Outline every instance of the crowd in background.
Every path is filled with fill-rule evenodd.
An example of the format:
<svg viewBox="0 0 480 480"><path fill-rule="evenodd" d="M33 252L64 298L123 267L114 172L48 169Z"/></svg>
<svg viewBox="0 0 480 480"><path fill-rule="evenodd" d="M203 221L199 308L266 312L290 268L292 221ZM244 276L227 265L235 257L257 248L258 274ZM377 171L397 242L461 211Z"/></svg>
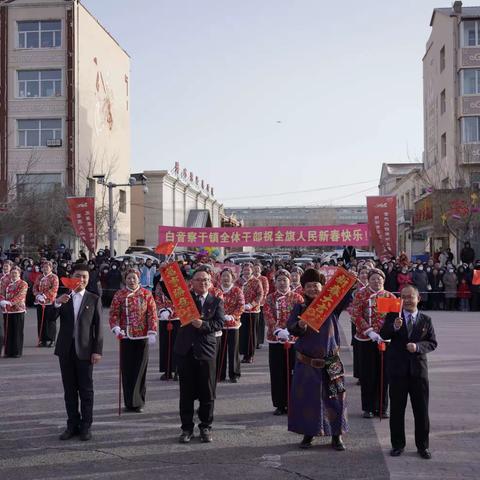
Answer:
<svg viewBox="0 0 480 480"><path fill-rule="evenodd" d="M327 266L341 266L358 274L362 268L381 268L385 274L385 289L396 294L406 285L415 285L421 293L420 308L424 310L445 310L480 311L480 285L474 285L474 270L480 270L480 259L476 259L475 252L467 241L460 253L460 260L456 261L450 249L437 253L426 261L418 260L412 261L403 253L393 260L356 259L355 250L345 250L343 258L326 263L316 262L302 265L302 269L313 268L321 269ZM67 277L71 275L74 264L80 262L89 264L90 279L87 289L101 296L103 307L109 307L114 294L125 285L125 273L132 268L140 269L140 284L152 290L160 279L159 268L161 260L126 258L119 260L111 258L109 248L100 249L96 255L89 257L81 250L78 257L74 259L72 251L61 245L56 248L44 246L32 255L25 254L15 245L4 251L0 246L0 270L4 260L9 260L22 269L22 278L29 286L26 304L33 307L34 297L32 290L35 280L41 273L41 262L46 259L52 262L54 272L60 277ZM291 260L273 262L261 260L262 274L270 280L272 289L275 271L282 268L291 271L299 267ZM208 264L213 267L223 264L215 259L204 255L200 255L195 259L179 262L183 273L187 279L199 264Z"/></svg>

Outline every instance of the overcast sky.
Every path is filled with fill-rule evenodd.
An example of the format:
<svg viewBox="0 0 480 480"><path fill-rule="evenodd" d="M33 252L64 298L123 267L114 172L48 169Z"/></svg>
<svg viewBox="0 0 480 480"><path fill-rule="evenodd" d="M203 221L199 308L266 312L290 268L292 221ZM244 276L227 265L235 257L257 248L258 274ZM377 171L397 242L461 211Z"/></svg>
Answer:
<svg viewBox="0 0 480 480"><path fill-rule="evenodd" d="M340 2L315 0L82 0L84 4L129 53L131 60L132 171L172 169L175 160L214 187L216 197L227 206L342 204L365 204L365 195L376 195L382 162L421 162L423 145L422 94L422 59L430 29L429 24L433 8L451 6L450 1L400 0L389 2L378 0L344 0ZM464 1L464 6L476 4Z"/></svg>

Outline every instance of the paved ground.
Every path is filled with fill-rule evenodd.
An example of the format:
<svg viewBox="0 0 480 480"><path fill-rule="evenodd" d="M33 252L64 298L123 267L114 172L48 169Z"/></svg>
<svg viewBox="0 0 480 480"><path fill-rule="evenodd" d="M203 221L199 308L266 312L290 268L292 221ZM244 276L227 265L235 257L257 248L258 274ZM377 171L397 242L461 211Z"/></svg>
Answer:
<svg viewBox="0 0 480 480"><path fill-rule="evenodd" d="M315 447L307 452L297 448L301 436L286 432L286 418L272 416L266 349L258 351L255 364L246 366L239 384L220 384L218 388L212 444L200 444L197 439L187 446L176 443L179 432L178 403L178 383L159 381L157 347L151 351L147 382L147 406L144 414L117 414L118 361L115 341L107 332L104 359L95 371L95 415L92 442L75 441L61 442L56 439L65 426L65 415L58 363L51 350L34 348L34 318L31 311L27 318L25 356L20 359L0 359L0 480L42 479L167 478L223 479L227 478L288 480L293 479L399 479L410 478L427 479L480 478L480 455L477 449L480 427L478 392L480 388L479 354L475 346L479 333L480 315L434 313L434 319L441 348L430 356L431 392L432 450L434 457L431 461L421 460L415 453L413 437L409 435L406 455L395 459L388 457L389 439L388 422L360 419L359 389L351 377L347 378L349 406L350 434L346 436L347 452L335 452L328 445L329 439L319 439ZM351 372L351 354L346 346L341 353L347 368ZM347 316L341 318L344 331L349 332ZM407 428L413 433L410 415Z"/></svg>

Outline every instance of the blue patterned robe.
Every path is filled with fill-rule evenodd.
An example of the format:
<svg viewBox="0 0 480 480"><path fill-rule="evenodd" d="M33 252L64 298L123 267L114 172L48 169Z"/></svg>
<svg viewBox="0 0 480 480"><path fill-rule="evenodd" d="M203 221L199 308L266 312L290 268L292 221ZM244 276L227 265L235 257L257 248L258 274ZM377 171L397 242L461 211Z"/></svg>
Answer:
<svg viewBox="0 0 480 480"><path fill-rule="evenodd" d="M288 420L288 430L305 435L316 436L324 436L339 435L348 430L345 396L344 392L333 398L328 398L328 390L329 378L325 369L314 368L296 360L291 391ZM299 337L295 346L295 350L311 358L322 358L332 355L340 345L340 339L338 323L338 317L340 309L331 314L317 333L310 328L304 330L298 326L298 317L306 308L309 302L305 304L298 304L294 307L287 324L289 331L294 335Z"/></svg>

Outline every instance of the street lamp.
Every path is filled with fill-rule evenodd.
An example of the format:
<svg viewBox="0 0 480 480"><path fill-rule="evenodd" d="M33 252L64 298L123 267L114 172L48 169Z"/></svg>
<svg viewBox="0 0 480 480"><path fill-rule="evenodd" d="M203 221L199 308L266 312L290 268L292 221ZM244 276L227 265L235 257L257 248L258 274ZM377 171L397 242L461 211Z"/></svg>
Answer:
<svg viewBox="0 0 480 480"><path fill-rule="evenodd" d="M110 255L111 257L115 255L114 244L114 233L113 229L114 225L113 212L113 189L117 187L132 187L136 185L139 180L143 186L144 193L148 193L147 178L142 174L135 176L137 177L131 176L129 179L128 183L122 184L115 183L111 181L107 182L104 174L101 175L93 175L93 178L97 178L97 183L102 185L108 188L108 197L109 219L109 239Z"/></svg>

